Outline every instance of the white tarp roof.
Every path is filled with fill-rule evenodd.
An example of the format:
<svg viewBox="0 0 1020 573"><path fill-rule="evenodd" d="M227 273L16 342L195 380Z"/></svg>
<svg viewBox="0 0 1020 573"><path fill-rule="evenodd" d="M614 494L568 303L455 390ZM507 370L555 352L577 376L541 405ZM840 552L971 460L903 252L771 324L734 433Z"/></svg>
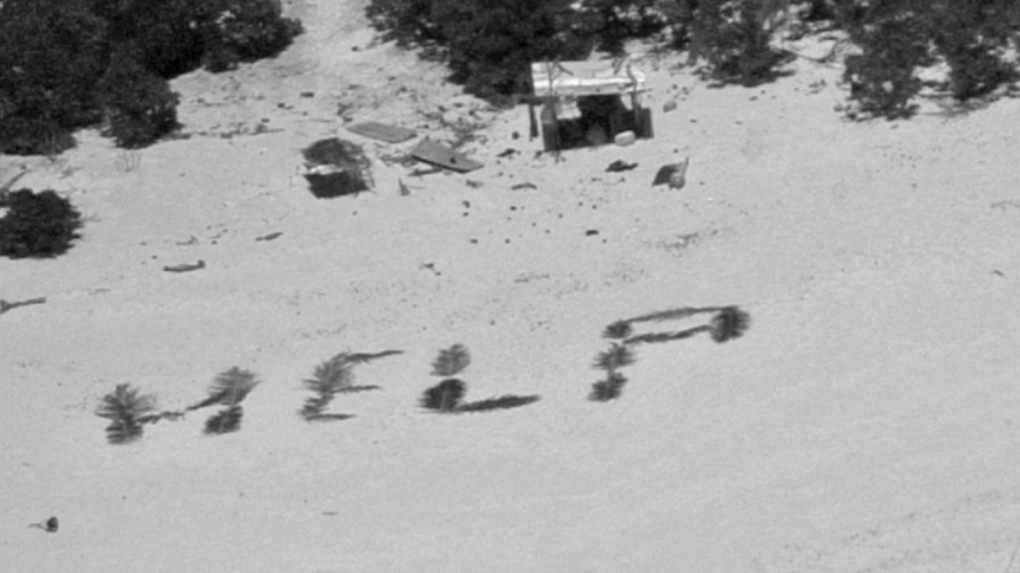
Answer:
<svg viewBox="0 0 1020 573"><path fill-rule="evenodd" d="M629 59L612 61L576 62L537 62L532 64L532 79L535 95L539 97L627 94L646 90L644 74L633 67Z"/></svg>

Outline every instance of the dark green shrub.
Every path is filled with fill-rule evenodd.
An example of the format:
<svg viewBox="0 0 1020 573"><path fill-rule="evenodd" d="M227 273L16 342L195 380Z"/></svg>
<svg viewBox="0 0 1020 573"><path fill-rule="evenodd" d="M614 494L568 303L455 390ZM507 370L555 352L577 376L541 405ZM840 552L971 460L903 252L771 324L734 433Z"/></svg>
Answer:
<svg viewBox="0 0 1020 573"><path fill-rule="evenodd" d="M81 216L68 200L49 189L35 195L30 189L24 189L6 194L5 204L10 208L6 215L0 219L0 255L12 258L37 258L52 257L65 253L71 246L71 242L78 237L77 231L81 225Z"/></svg>
<svg viewBox="0 0 1020 573"><path fill-rule="evenodd" d="M770 46L771 37L780 23L785 2L778 0L700 0L695 11L692 26L691 59L705 59L709 65L712 77L722 81L753 85L772 79L777 75L776 67L789 60L789 55Z"/></svg>
<svg viewBox="0 0 1020 573"><path fill-rule="evenodd" d="M1020 4L1012 0L988 0L981 2L940 0L934 3L936 8L931 29L938 54L944 58L950 69L949 85L951 96L962 101L990 93L1000 85L1017 79L1016 65L1006 60L1005 53L1012 41L1020 41Z"/></svg>
<svg viewBox="0 0 1020 573"><path fill-rule="evenodd" d="M625 41L632 38L647 38L664 29L668 23L667 14L661 10L662 0L581 0L581 10L591 15L593 26L598 37L598 48L613 55L622 53Z"/></svg>
<svg viewBox="0 0 1020 573"><path fill-rule="evenodd" d="M238 64L275 56L288 46L304 29L298 20L283 18L279 0L217 0L214 18L204 27L205 51L202 60L204 67L213 72L236 68Z"/></svg>
<svg viewBox="0 0 1020 573"><path fill-rule="evenodd" d="M425 45L431 48L428 53L443 57L452 71L451 80L464 84L467 92L492 99L518 92L530 92L530 65L534 61L579 59L588 56L594 44L594 26L589 15L572 7L572 0L505 0L495 4L487 0L371 0L367 12L373 23L388 38L394 38L404 45Z"/></svg>
<svg viewBox="0 0 1020 573"><path fill-rule="evenodd" d="M433 18L433 8L434 0L371 0L366 7L366 13L373 27L382 34L382 38L387 41L395 41L397 45L406 48L414 46L433 46L443 41L440 27Z"/></svg>
<svg viewBox="0 0 1020 573"><path fill-rule="evenodd" d="M17 155L36 155L55 156L66 150L74 147L76 143L70 132L53 120L39 119L33 119L13 116L0 119L0 154Z"/></svg>
<svg viewBox="0 0 1020 573"><path fill-rule="evenodd" d="M109 118L109 133L121 148L137 148L149 145L178 127L176 109L179 99L178 95L171 90L167 80L149 71L135 58L136 51L125 45L114 54L109 67L97 85L97 95Z"/></svg>
<svg viewBox="0 0 1020 573"><path fill-rule="evenodd" d="M851 84L851 99L857 101L861 111L868 115L896 118L910 117L917 107L910 100L920 91L921 83L915 76L915 69L932 61L929 53L930 35L930 20L915 4L921 0L904 0L899 2L869 5L862 2L839 5L840 24L864 53L846 57L845 79Z"/></svg>
<svg viewBox="0 0 1020 573"><path fill-rule="evenodd" d="M93 123L99 119L94 99L94 85L103 72L110 48L106 40L106 23L90 11L90 0L4 0L0 5L0 94L4 94L4 116L47 120L69 129Z"/></svg>
<svg viewBox="0 0 1020 573"><path fill-rule="evenodd" d="M150 395L141 395L138 389L131 388L129 384L118 384L114 392L104 396L96 411L96 415L109 420L110 424L106 430L109 442L115 444L123 444L139 439L143 433L144 418L155 409L155 399Z"/></svg>

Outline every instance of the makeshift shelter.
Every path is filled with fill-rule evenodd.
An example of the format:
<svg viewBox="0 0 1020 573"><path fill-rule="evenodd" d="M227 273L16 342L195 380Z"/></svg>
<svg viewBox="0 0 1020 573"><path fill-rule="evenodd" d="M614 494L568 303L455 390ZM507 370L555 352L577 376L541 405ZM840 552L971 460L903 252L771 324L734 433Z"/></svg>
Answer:
<svg viewBox="0 0 1020 573"><path fill-rule="evenodd" d="M355 194L369 189L371 181L370 162L360 147L350 142L334 138L330 138L318 141L302 151L307 171L304 176L309 183L311 192L318 198L330 198L350 194Z"/></svg>
<svg viewBox="0 0 1020 573"><path fill-rule="evenodd" d="M654 136L651 109L642 107L641 94L647 91L644 74L633 67L629 57L622 60L586 62L540 62L532 64L532 78L535 100L531 105L532 137L536 136L538 127L535 118L535 107L540 105L541 129L545 150L550 151L605 144L613 141L618 134L630 131L638 138L650 138ZM629 100L630 108L625 104L624 99Z"/></svg>

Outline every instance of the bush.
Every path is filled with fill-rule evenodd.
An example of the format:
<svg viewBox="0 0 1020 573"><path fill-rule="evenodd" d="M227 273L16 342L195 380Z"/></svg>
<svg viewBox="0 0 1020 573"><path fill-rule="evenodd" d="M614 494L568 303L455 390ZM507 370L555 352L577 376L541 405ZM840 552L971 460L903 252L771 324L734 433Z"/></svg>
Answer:
<svg viewBox="0 0 1020 573"><path fill-rule="evenodd" d="M53 122L68 130L93 123L100 118L94 99L94 85L103 72L110 47L106 40L106 23L90 11L90 0L4 0L0 5L0 94L4 94L4 115L8 118L28 118Z"/></svg>
<svg viewBox="0 0 1020 573"><path fill-rule="evenodd" d="M383 32L385 37L394 38L404 45L427 45L436 49L429 51L443 57L452 71L451 80L464 84L466 92L493 99L513 93L530 91L530 64L535 61L580 59L588 56L594 44L594 26L588 15L573 8L571 0L505 0L495 5L487 0L371 0L367 8L367 13L375 26Z"/></svg>
<svg viewBox="0 0 1020 573"><path fill-rule="evenodd" d="M296 20L282 18L280 1L276 0L218 0L213 18L204 29L205 41L205 52L202 59L204 67L210 71L215 72L236 68L238 64L275 56L288 46L303 30L301 23Z"/></svg>
<svg viewBox="0 0 1020 573"><path fill-rule="evenodd" d="M867 114L891 118L910 117L917 107L911 104L911 98L919 92L922 83L913 75L917 67L929 63L930 20L920 14L926 13L913 3L923 0L903 0L898 2L870 5L857 1L838 5L840 25L847 31L853 41L861 47L863 54L846 57L845 80L851 84L851 98L859 103L861 111Z"/></svg>
<svg viewBox="0 0 1020 573"><path fill-rule="evenodd" d="M384 40L396 42L398 46L406 48L417 46L432 46L443 41L440 28L432 16L433 0L371 0L366 9L366 14L374 28L380 32Z"/></svg>
<svg viewBox="0 0 1020 573"><path fill-rule="evenodd" d="M662 4L676 4L659 0L582 0L581 9L593 15L593 20L598 37L599 49L614 54L622 54L625 40L632 38L646 38L664 29L668 25L667 15Z"/></svg>
<svg viewBox="0 0 1020 573"><path fill-rule="evenodd" d="M109 133L120 147L132 149L149 145L178 127L176 109L179 99L178 95L171 90L168 81L144 68L135 56L136 51L128 47L122 47L114 55L109 67L97 85L97 93L110 121Z"/></svg>
<svg viewBox="0 0 1020 573"><path fill-rule="evenodd" d="M0 154L19 155L35 155L56 156L66 150L74 147L76 143L70 132L62 127L55 121L43 119L32 119L20 117L0 118Z"/></svg>
<svg viewBox="0 0 1020 573"><path fill-rule="evenodd" d="M722 81L753 85L774 78L777 66L788 60L789 55L775 49L770 44L771 37L780 22L780 18L785 2L778 0L700 0L693 13L691 59L705 59L709 64L712 77Z"/></svg>
<svg viewBox="0 0 1020 573"><path fill-rule="evenodd" d="M111 124L110 132L123 147L138 147L149 143L176 127L176 100L163 80L205 66L212 71L231 69L239 63L277 55L302 31L298 21L282 18L279 0L3 0L0 4L0 120L29 120L50 122L68 132L109 118ZM8 152L25 153L45 152L45 144L22 134ZM111 107L111 98L119 104Z"/></svg>
<svg viewBox="0 0 1020 573"><path fill-rule="evenodd" d="M69 201L49 189L35 195L29 188L7 193L4 201L9 208L8 212L0 221L0 255L12 258L35 258L52 257L65 253L71 246L71 242L79 236L76 231L81 227L81 216Z"/></svg>
<svg viewBox="0 0 1020 573"><path fill-rule="evenodd" d="M865 0L850 0L835 4L839 24L862 49L862 55L847 57L846 79L851 83L851 98L859 102L861 111L871 115L892 118L909 117L917 107L910 101L921 90L921 83L914 75L915 70L943 58L950 68L949 89L954 99L963 100L989 93L1001 84L1017 79L1016 66L1004 57L1010 45L1020 40L1020 5L1011 0L991 0L984 2L960 2L949 0L897 0L871 4Z"/></svg>
<svg viewBox="0 0 1020 573"><path fill-rule="evenodd" d="M991 0L983 2L965 2L942 0L933 19L932 29L935 46L950 68L950 91L953 97L961 101L987 94L1002 84L1015 80L1017 75L1015 66L1005 60L1004 53L1010 46L1010 42L1020 40L1020 6L1013 0Z"/></svg>

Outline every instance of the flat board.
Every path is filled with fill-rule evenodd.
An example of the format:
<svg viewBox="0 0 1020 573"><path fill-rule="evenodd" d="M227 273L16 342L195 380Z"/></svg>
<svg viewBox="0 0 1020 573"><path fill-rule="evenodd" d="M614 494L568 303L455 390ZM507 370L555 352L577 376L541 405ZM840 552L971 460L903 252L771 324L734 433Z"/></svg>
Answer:
<svg viewBox="0 0 1020 573"><path fill-rule="evenodd" d="M350 125L345 128L349 131L367 137L391 143L401 143L417 136L417 132L411 129L388 125L372 121Z"/></svg>
<svg viewBox="0 0 1020 573"><path fill-rule="evenodd" d="M469 172L480 168L485 165L473 160L441 143L428 139L424 139L415 146L411 152L412 157L430 164L460 172Z"/></svg>

